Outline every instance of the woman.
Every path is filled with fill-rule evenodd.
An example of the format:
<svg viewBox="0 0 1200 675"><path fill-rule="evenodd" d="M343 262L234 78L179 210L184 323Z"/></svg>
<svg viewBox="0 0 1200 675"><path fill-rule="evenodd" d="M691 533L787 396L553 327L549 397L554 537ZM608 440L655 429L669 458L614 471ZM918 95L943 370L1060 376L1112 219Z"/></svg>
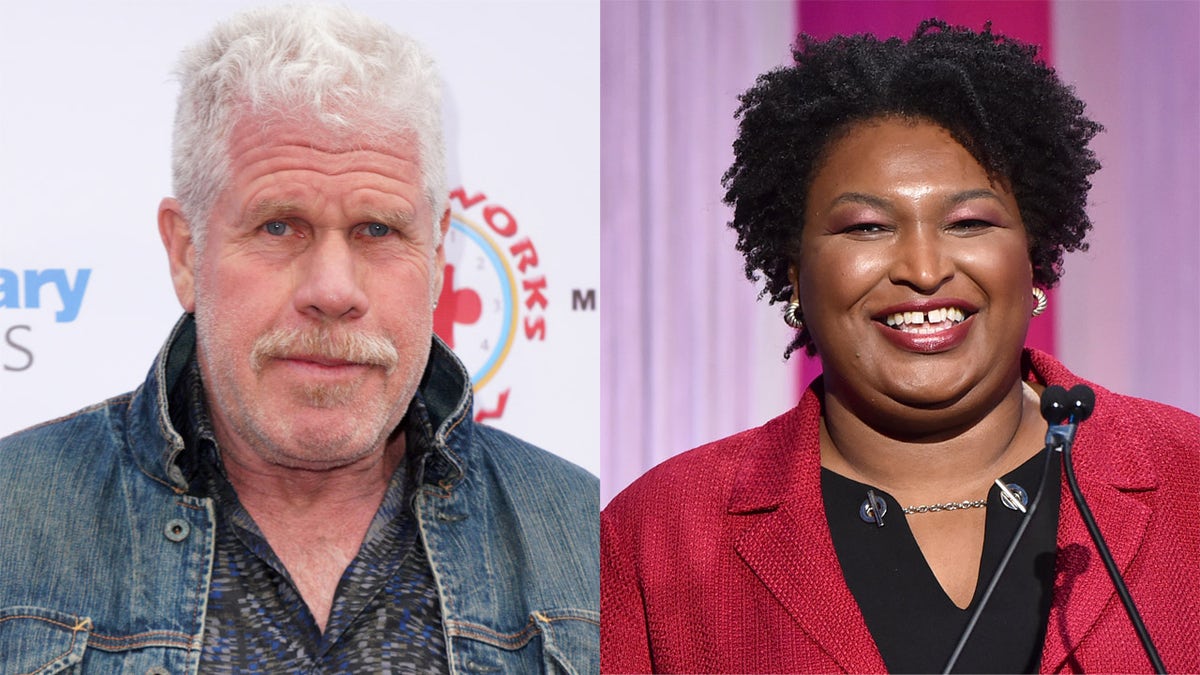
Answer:
<svg viewBox="0 0 1200 675"><path fill-rule="evenodd" d="M678 456L655 468L613 500L602 515L602 667L605 672L940 672L1039 487L1047 461L1038 397L1046 387L1081 382L1050 356L1021 348L1032 317L1045 308L1044 291L1058 282L1063 252L1084 248L1088 177L1100 167L1087 145L1100 126L1083 116L1083 105L1028 48L984 30L980 34L930 20L906 42L861 36L802 41L794 66L767 73L744 97L734 162L724 179L749 277L764 280L769 299L786 304L784 319L798 331L790 347L819 355L824 371L796 408L765 425ZM1174 408L1114 394L1096 386L1095 414L1079 428L1074 463L1082 486L1168 669L1200 671L1200 583L1175 571L1200 565L1200 531L1191 506L1200 478L1200 420ZM1065 486L1058 486L1058 453L1050 453L1050 485L955 666L961 672L1145 671L1151 668Z"/></svg>

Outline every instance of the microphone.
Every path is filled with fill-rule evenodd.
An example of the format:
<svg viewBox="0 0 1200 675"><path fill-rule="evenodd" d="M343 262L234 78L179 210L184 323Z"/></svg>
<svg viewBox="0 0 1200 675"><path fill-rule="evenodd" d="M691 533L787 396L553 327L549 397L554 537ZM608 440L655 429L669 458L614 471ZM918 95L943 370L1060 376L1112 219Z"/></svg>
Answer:
<svg viewBox="0 0 1200 675"><path fill-rule="evenodd" d="M1073 386L1069 392L1059 385L1052 385L1046 388L1042 396L1040 405L1043 418L1051 425L1060 424L1066 419L1075 424L1089 418L1095 405L1095 394L1091 388L1082 384Z"/></svg>
<svg viewBox="0 0 1200 675"><path fill-rule="evenodd" d="M1052 385L1045 389L1041 397L1040 404L1041 416L1051 425L1061 423L1067 416L1066 402L1067 392L1062 386Z"/></svg>
<svg viewBox="0 0 1200 675"><path fill-rule="evenodd" d="M1095 405L1095 393L1091 388L1082 384L1073 386L1067 393L1068 412L1071 420L1076 423L1086 420L1091 414Z"/></svg>
<svg viewBox="0 0 1200 675"><path fill-rule="evenodd" d="M1048 431L1046 437L1046 446L1053 450L1062 451L1064 447L1072 445L1078 424L1090 416L1095 404L1095 393L1085 385L1075 385L1069 392L1059 385L1051 385L1044 390L1040 405L1042 417L1048 422Z"/></svg>

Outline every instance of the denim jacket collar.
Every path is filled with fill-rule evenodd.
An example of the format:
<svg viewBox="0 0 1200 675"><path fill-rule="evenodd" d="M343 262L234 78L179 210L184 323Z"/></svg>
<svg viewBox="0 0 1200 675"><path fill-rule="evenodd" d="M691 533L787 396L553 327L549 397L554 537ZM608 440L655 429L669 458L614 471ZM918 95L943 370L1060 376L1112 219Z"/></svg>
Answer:
<svg viewBox="0 0 1200 675"><path fill-rule="evenodd" d="M136 449L134 458L144 472L180 493L188 491L188 484L178 465L179 456L185 449L184 439L172 422L169 393L183 377L196 349L195 321L192 314L184 314L177 322L156 358L144 385L130 401L129 447ZM472 447L473 424L461 424L471 415L473 396L469 376L464 367L440 338L433 334L429 359L417 391L426 404L434 453L426 462L423 481L447 492L465 476L469 460L461 451Z"/></svg>

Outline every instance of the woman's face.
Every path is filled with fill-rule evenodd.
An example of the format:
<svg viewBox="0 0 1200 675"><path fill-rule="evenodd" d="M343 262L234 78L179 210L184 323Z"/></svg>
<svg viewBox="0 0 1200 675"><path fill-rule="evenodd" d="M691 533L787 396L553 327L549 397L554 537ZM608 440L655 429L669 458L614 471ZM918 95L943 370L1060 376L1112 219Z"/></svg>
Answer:
<svg viewBox="0 0 1200 675"><path fill-rule="evenodd" d="M1015 199L1005 186L993 183L973 157L942 128L928 122L882 119L859 124L831 146L810 187L798 259L791 271L805 321L823 361L827 391L837 391L884 413L994 404L1019 374L1020 352L1030 320L1032 277L1026 232Z"/></svg>

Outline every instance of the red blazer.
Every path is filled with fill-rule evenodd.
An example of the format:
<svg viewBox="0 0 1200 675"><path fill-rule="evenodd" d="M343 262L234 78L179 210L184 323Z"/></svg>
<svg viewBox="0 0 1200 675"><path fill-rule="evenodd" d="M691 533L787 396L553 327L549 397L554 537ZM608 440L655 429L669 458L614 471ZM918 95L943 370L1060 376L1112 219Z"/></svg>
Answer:
<svg viewBox="0 0 1200 675"><path fill-rule="evenodd" d="M796 408L760 427L679 455L656 467L615 498L601 515L601 565L602 599L601 664L603 672L757 673L762 672L884 672L885 666L840 569L823 510L820 486L819 399L810 387ZM1094 415L1080 426L1072 456L1080 484L1169 672L1200 672L1200 418L1162 404L1121 396L1093 385L1097 398ZM1064 482L1062 486L1055 585L1041 665L1042 672L1151 672L1151 668ZM1048 355L1031 350L1024 361L1028 380L1068 387L1081 381Z"/></svg>

